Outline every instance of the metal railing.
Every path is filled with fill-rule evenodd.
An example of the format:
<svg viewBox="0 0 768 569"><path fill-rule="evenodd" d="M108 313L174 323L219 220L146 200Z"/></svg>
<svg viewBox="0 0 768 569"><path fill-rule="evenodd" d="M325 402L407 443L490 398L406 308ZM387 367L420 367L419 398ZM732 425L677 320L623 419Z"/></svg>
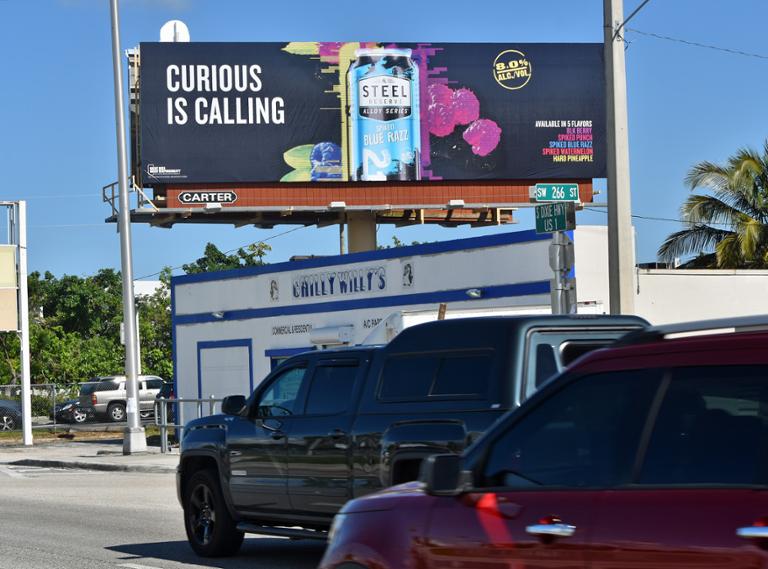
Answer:
<svg viewBox="0 0 768 569"><path fill-rule="evenodd" d="M161 453L167 453L169 450L169 428L175 429L177 441L182 441L184 426L187 422L184 417L186 404L195 404L196 413L196 418L200 418L204 416L204 407L207 402L208 415L214 415L216 403L220 403L223 400L212 395L208 398L156 398L154 411L155 423L159 428L160 432L160 447ZM170 423L168 414L169 408L173 409L173 416Z"/></svg>

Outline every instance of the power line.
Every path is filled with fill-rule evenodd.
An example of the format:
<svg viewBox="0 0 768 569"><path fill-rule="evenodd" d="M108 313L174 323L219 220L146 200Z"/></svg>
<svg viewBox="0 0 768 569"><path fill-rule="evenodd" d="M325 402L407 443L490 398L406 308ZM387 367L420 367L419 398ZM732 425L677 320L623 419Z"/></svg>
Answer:
<svg viewBox="0 0 768 569"><path fill-rule="evenodd" d="M299 226L283 232L269 237L265 239L249 243L223 252L226 255L243 248L260 243L263 243L277 238L302 229L304 229L308 226ZM163 269L162 270L136 278L134 280L140 280L159 275L162 273ZM171 267L171 271L183 268L183 265L188 263L183 263L182 265Z"/></svg>
<svg viewBox="0 0 768 569"><path fill-rule="evenodd" d="M693 222L690 221L672 218L655 217L632 214L631 217L638 219L651 221L670 222L689 225ZM607 211L601 209L586 207L582 209L589 211L602 213L607 215ZM711 222L706 225L717 225L727 227L732 227L732 223L716 222Z"/></svg>
<svg viewBox="0 0 768 569"><path fill-rule="evenodd" d="M69 194L47 195L30 195L24 196L23 200L40 199L59 199L82 198L88 198L101 197L101 194L93 193L84 193L82 194Z"/></svg>
<svg viewBox="0 0 768 569"><path fill-rule="evenodd" d="M627 31L650 37L683 44L691 46L709 49L736 55L768 60L768 55L746 52L741 50L700 43L655 33L643 31L633 28L625 28Z"/></svg>
<svg viewBox="0 0 768 569"><path fill-rule="evenodd" d="M29 228L39 229L44 228L70 228L93 227L98 227L105 228L109 227L102 223L97 224L59 224L37 225L30 225Z"/></svg>

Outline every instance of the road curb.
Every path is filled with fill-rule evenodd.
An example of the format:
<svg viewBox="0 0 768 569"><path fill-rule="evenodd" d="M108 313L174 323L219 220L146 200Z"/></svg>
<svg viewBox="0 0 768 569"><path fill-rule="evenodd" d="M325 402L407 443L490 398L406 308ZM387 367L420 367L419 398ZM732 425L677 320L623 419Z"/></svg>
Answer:
<svg viewBox="0 0 768 569"><path fill-rule="evenodd" d="M90 470L130 472L149 473L173 473L177 470L175 466L148 465L143 465L104 463L100 463L77 461L44 459L23 459L19 460L6 462L2 464L17 466L47 467L60 468Z"/></svg>

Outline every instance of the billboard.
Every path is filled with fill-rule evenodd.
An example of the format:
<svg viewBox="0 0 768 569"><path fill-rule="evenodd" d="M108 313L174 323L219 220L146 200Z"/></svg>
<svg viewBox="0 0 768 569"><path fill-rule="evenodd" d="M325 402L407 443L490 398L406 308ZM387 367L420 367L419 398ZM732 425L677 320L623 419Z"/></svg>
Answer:
<svg viewBox="0 0 768 569"><path fill-rule="evenodd" d="M139 120L140 154L134 167L145 186L204 184L386 182L587 179L605 177L605 88L602 44L566 44L350 43L294 42L290 43L142 43L140 49Z"/></svg>

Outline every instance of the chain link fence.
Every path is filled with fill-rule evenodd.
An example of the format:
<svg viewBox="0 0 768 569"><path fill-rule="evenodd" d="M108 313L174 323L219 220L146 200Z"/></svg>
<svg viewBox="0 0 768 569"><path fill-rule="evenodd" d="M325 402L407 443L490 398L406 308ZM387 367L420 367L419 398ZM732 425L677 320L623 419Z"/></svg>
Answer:
<svg viewBox="0 0 768 569"><path fill-rule="evenodd" d="M82 383L67 384L34 384L30 385L32 425L32 429L65 429L82 431L95 430L103 431L110 426L126 426L126 421L118 422L110 421L108 417L94 413L93 408L79 401ZM22 431L21 385L0 385L0 431ZM142 412L141 420L145 424L153 424L153 409Z"/></svg>

